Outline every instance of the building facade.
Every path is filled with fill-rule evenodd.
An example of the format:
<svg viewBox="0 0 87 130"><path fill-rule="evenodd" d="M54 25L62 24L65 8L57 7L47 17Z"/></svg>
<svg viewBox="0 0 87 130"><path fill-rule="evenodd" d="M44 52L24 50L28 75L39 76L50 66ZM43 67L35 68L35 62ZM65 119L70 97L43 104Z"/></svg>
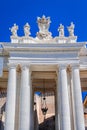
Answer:
<svg viewBox="0 0 87 130"><path fill-rule="evenodd" d="M64 27L61 23L58 29L59 35L53 38L51 32L49 32L49 27L51 22L49 17L42 16L42 18L38 17L37 20L39 30L34 38L30 36L30 26L27 22L24 27L24 36L20 38L17 34L18 27L15 23L11 30L12 33L11 38L11 43L7 43L3 42L0 43L1 46L0 51L0 90L2 99L1 110L1 120L6 122L3 124L4 130L42 130L39 126L40 114L38 111L39 109L38 100L36 100L34 94L40 92L43 96L46 92L49 96L50 92L53 95L47 99L49 103L53 98L53 103L48 110L48 117L50 117L49 109L55 118L55 125L54 130L85 130L84 113L82 98L81 92L87 90L87 83L86 85L87 77L87 55L86 42L77 42L77 36L74 35L74 29L75 25L73 23L67 28L69 33L68 37L65 36L64 31ZM5 111L3 106L6 104ZM47 95L44 96L47 98ZM50 108L54 108L51 110ZM37 113L38 115L36 119ZM36 116L35 114L36 111Z"/></svg>

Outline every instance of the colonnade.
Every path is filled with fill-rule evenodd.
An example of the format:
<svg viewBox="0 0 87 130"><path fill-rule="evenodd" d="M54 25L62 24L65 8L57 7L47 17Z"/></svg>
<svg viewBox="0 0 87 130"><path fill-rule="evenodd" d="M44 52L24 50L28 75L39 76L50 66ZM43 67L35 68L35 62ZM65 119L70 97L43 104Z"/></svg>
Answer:
<svg viewBox="0 0 87 130"><path fill-rule="evenodd" d="M33 117L32 98L32 92L31 79L31 75L30 66L25 65L21 67L21 80L20 97L20 101L19 120L19 126L18 130L33 130ZM57 116L59 116L58 120L56 121L58 128L55 129L57 130L72 130L71 126L72 124L70 117L70 112L73 112L70 110L69 97L68 89L67 74L67 66L65 65L58 65L58 71L57 69L58 74L57 81L58 79L57 90L57 107L58 109ZM80 77L79 72L79 66L75 64L71 66L71 75L73 94L73 109L74 113L73 117L74 123L74 130L85 130L84 123L83 109L81 93ZM5 126L5 130L15 130L15 124L16 106L16 91L17 81L16 66L14 65L9 65L9 69L8 84L7 92L6 111L6 117Z"/></svg>

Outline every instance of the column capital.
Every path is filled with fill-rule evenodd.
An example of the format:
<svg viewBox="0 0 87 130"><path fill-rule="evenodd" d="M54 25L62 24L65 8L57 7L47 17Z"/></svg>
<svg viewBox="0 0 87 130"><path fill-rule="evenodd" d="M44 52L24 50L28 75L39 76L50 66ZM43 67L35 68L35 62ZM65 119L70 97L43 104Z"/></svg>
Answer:
<svg viewBox="0 0 87 130"><path fill-rule="evenodd" d="M25 69L30 69L30 64L21 64L20 66L22 67L20 68L24 70Z"/></svg>
<svg viewBox="0 0 87 130"><path fill-rule="evenodd" d="M17 65L18 64L13 63L9 63L7 64L8 68L8 69L12 69L12 68L16 69Z"/></svg>
<svg viewBox="0 0 87 130"><path fill-rule="evenodd" d="M71 64L70 66L72 71L73 68L74 69L79 69L79 64L75 63L77 64Z"/></svg>
<svg viewBox="0 0 87 130"><path fill-rule="evenodd" d="M60 64L58 65L59 71L63 69L65 69L69 66L66 64Z"/></svg>

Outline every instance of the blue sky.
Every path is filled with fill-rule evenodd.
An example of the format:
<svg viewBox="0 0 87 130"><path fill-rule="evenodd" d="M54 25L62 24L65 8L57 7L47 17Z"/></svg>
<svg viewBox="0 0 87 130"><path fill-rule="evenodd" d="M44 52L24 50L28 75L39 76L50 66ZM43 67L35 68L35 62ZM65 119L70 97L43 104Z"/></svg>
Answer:
<svg viewBox="0 0 87 130"><path fill-rule="evenodd" d="M83 102L86 96L87 96L87 92L82 92L82 96Z"/></svg>
<svg viewBox="0 0 87 130"><path fill-rule="evenodd" d="M87 0L2 0L0 3L0 41L10 41L10 36L11 34L9 28L15 23L20 26L19 27L18 35L22 36L23 35L23 27L26 22L30 22L29 23L31 27L31 34L34 38L38 29L36 21L38 15L39 16L41 17L43 14L47 16L50 16L52 22L50 26L50 30L52 33L52 34L54 38L57 34L58 35L57 29L60 23L62 23L65 27L65 33L66 37L68 35L67 26L69 26L72 21L74 22L75 26L75 33L78 37L78 41L87 41Z"/></svg>

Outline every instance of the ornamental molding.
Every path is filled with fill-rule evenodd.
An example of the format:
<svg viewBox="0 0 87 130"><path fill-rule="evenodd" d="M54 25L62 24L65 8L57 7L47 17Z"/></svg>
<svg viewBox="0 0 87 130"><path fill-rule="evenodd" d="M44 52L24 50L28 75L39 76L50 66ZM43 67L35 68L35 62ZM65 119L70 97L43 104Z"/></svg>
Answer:
<svg viewBox="0 0 87 130"><path fill-rule="evenodd" d="M49 58L49 61L47 57L46 59L46 57L42 59L43 58L30 58L16 57L12 57L10 58L9 59L9 64L10 64L14 65L12 64L20 65L55 65L68 64L66 65L75 64L79 64L79 59L77 58L78 59L74 58L73 59L71 58L61 58L63 59L59 58Z"/></svg>
<svg viewBox="0 0 87 130"><path fill-rule="evenodd" d="M58 43L54 44L53 43L47 44L48 43L42 44L43 43L35 44L17 44L19 43L14 44L6 43L2 43L2 48L8 50L42 50L40 51L45 50L49 50L47 51L52 50L71 50L69 51L74 50L80 50L81 48L84 49L85 48L85 44L87 43L83 42L77 42L76 44L72 43L74 44L69 43L65 44L64 43L62 44L56 44Z"/></svg>
<svg viewBox="0 0 87 130"><path fill-rule="evenodd" d="M23 57L27 56L28 57L31 53L32 57L35 53L37 55L42 54L40 55L44 54L51 55L55 54L56 56L58 53L59 57L61 55L67 54L68 56L71 55L73 56L73 54L77 56L78 57L80 56L80 52L82 55L82 51L84 54L84 48L86 53L87 51L87 49L85 49L85 43L83 42L79 42L75 44L73 43L72 45L71 43L63 44L65 43L61 44L56 44L58 43L54 44L50 43L51 44L45 44L47 43L41 44L43 43L35 44L21 44L15 43L17 44L6 43L2 43L2 50L0 54L2 56L6 56L6 55L10 56L14 56L12 55L16 56L16 57L21 55Z"/></svg>

